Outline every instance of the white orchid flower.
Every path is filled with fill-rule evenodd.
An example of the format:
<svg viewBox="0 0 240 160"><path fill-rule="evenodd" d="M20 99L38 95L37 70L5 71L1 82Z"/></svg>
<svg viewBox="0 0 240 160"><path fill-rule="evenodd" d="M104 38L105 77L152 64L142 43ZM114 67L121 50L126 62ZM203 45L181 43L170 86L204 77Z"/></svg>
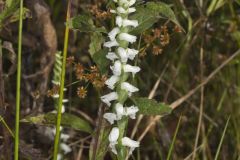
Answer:
<svg viewBox="0 0 240 160"><path fill-rule="evenodd" d="M114 89L115 85L119 80L119 76L114 75L112 76L107 80L106 79L105 84L109 87L107 88Z"/></svg>
<svg viewBox="0 0 240 160"><path fill-rule="evenodd" d="M117 139L118 141L119 133L119 129L117 127L113 127L110 133L108 138L110 143L109 146L110 147L112 152L115 154L117 154L117 151L115 146L118 142Z"/></svg>
<svg viewBox="0 0 240 160"><path fill-rule="evenodd" d="M141 70L140 67L136 66L132 66L132 65L127 64L123 66L124 73L125 71L126 73L130 72L134 75L135 74Z"/></svg>
<svg viewBox="0 0 240 160"><path fill-rule="evenodd" d="M106 56L106 58L112 61L116 60L117 58L118 60L118 57L115 52L108 52Z"/></svg>
<svg viewBox="0 0 240 160"><path fill-rule="evenodd" d="M114 41L116 36L120 31L121 30L117 27L116 27L112 29L113 30L108 33L108 37L109 37L111 41Z"/></svg>
<svg viewBox="0 0 240 160"><path fill-rule="evenodd" d="M123 115L124 115L124 108L122 104L118 103L117 103L115 107L116 112L117 116L117 120L121 120Z"/></svg>
<svg viewBox="0 0 240 160"><path fill-rule="evenodd" d="M138 50L127 48L126 51L128 55L128 58L131 60L133 60L135 57L139 52Z"/></svg>
<svg viewBox="0 0 240 160"><path fill-rule="evenodd" d="M136 36L128 34L129 33L120 33L119 35L119 39L125 41L132 43L136 42L137 38Z"/></svg>
<svg viewBox="0 0 240 160"><path fill-rule="evenodd" d="M105 113L103 116L110 124L114 124L114 121L117 120L117 117L115 113Z"/></svg>
<svg viewBox="0 0 240 160"><path fill-rule="evenodd" d="M114 100L118 99L118 94L116 92L112 92L108 94L101 97L102 102L103 102L109 106L110 108L111 104L110 102Z"/></svg>
<svg viewBox="0 0 240 160"><path fill-rule="evenodd" d="M132 20L124 19L122 22L123 27L132 26L133 27L137 27L138 25L138 21L136 20Z"/></svg>
<svg viewBox="0 0 240 160"><path fill-rule="evenodd" d="M125 109L125 115L130 117L131 119L135 119L136 118L136 114L139 110L140 109L136 106L130 106L132 107L127 107L123 108Z"/></svg>
<svg viewBox="0 0 240 160"><path fill-rule="evenodd" d="M118 27L122 27L123 23L122 25L123 21L123 20L121 16L117 16L116 19L116 23Z"/></svg>
<svg viewBox="0 0 240 160"><path fill-rule="evenodd" d="M104 43L104 47L111 48L112 47L119 46L119 43L115 40L111 41L109 41Z"/></svg>
<svg viewBox="0 0 240 160"><path fill-rule="evenodd" d="M118 48L118 53L121 59L121 63L122 61L123 63L127 62L128 58L128 57L127 53L125 49L121 47Z"/></svg>
<svg viewBox="0 0 240 160"><path fill-rule="evenodd" d="M141 142L135 141L127 137L123 137L125 138L122 138L122 145L125 146L129 147L130 148L129 153L129 155L133 153L131 152L133 152L135 148L139 147L140 143Z"/></svg>
<svg viewBox="0 0 240 160"><path fill-rule="evenodd" d="M122 67L121 69L122 65L121 63L118 59L117 61L115 61L113 66L110 66L111 70L112 70L114 75L116 76L120 76L121 74Z"/></svg>
<svg viewBox="0 0 240 160"><path fill-rule="evenodd" d="M122 84L121 82L121 89L126 90L128 93L130 97L132 93L135 92L139 91L139 89L127 82L123 82Z"/></svg>
<svg viewBox="0 0 240 160"><path fill-rule="evenodd" d="M65 154L66 154L72 151L72 150L68 145L64 143L60 143L60 147L61 149L64 153Z"/></svg>

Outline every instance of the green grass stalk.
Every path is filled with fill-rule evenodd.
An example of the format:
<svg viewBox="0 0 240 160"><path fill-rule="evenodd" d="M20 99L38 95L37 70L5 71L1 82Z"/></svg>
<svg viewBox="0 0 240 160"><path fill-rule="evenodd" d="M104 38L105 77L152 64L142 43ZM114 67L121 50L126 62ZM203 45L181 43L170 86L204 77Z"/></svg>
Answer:
<svg viewBox="0 0 240 160"><path fill-rule="evenodd" d="M59 98L57 112L56 132L54 143L54 147L53 160L57 160L57 158L59 147L60 133L60 129L62 113L62 105L64 90L65 77L66 67L67 51L68 47L69 33L69 28L70 27L66 26L65 31L64 46L63 55L63 59L62 70L61 77ZM71 4L71 0L68 1L68 5L67 12L66 21L68 21L70 17Z"/></svg>
<svg viewBox="0 0 240 160"><path fill-rule="evenodd" d="M0 117L0 122L4 123L3 124L9 132L14 139L14 135L12 131L5 121L3 117L1 115Z"/></svg>
<svg viewBox="0 0 240 160"><path fill-rule="evenodd" d="M218 157L220 153L221 148L225 135L229 122L229 121L231 117L229 116L228 120L227 121L223 132L221 138L220 142L218 146L217 152L216 152L214 160L218 160Z"/></svg>
<svg viewBox="0 0 240 160"><path fill-rule="evenodd" d="M173 140L172 140L170 148L168 152L167 159L168 160L172 159L171 158L172 153L176 139L177 134L179 130L180 124L182 117L183 116L180 116L177 126L177 127L174 134Z"/></svg>
<svg viewBox="0 0 240 160"><path fill-rule="evenodd" d="M21 94L20 90L21 86L21 63L22 45L22 37L23 19L23 0L20 0L19 20L19 24L18 41L18 51L17 68L17 82L16 87L17 85L16 92L16 105L15 122L15 133L14 154L14 160L18 160L19 154L19 130L20 108L20 98Z"/></svg>

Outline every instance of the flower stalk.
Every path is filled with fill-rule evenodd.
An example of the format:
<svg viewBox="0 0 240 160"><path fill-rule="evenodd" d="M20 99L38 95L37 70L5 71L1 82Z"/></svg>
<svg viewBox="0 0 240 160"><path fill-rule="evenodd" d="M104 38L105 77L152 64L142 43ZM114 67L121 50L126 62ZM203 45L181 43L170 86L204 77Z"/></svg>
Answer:
<svg viewBox="0 0 240 160"><path fill-rule="evenodd" d="M69 28L70 27L66 26L65 33L64 45L63 56L63 60L61 76L59 99L58 100L57 117L56 127L56 131L54 143L54 148L53 159L56 160L57 160L59 156L58 152L59 154L60 134L61 129L60 127L61 123L62 111L62 106L64 93L64 89L65 77L66 67L67 51L68 47L69 33ZM71 0L68 0L68 6L66 20L67 22L70 18L71 4Z"/></svg>
<svg viewBox="0 0 240 160"><path fill-rule="evenodd" d="M16 87L17 85L16 92L16 106L15 123L15 128L14 151L14 160L18 160L19 158L19 128L20 122L19 124L20 116L20 107L21 87L21 69L22 51L22 38L23 20L23 0L20 0L19 18L19 24L18 41L18 51L17 68L17 82Z"/></svg>
<svg viewBox="0 0 240 160"><path fill-rule="evenodd" d="M134 106L128 107L124 105L126 101L133 93L140 90L128 82L130 76L134 76L141 69L137 66L133 66L127 63L132 60L133 60L138 53L138 51L134 49L128 48L130 44L136 43L137 38L136 36L129 34L129 30L134 27L138 27L138 21L128 19L128 15L136 11L136 10L133 6L137 0L113 0L117 6L115 10L111 10L111 13L116 14L115 23L117 27L113 28L108 35L110 41L104 43L105 47L109 48L109 52L105 57L113 62L113 64L110 68L114 74L105 82L109 89L113 90L112 92L106 95L101 97L101 99L107 106L111 107L112 112L105 113L104 117L113 127L109 135L109 146L112 152L116 155L118 160L125 160L133 151L137 147L139 147L139 142L132 140L126 136L126 131L129 118L134 119L136 114L138 111L138 107Z"/></svg>

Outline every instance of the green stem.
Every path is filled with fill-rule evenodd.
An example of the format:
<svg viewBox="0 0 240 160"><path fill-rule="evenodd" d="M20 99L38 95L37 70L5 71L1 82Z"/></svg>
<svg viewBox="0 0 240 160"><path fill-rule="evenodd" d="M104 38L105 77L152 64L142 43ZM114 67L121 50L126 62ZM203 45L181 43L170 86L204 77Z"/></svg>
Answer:
<svg viewBox="0 0 240 160"><path fill-rule="evenodd" d="M58 104L57 113L56 131L56 133L54 143L54 151L53 160L57 160L58 151L59 149L60 131L61 120L62 112L62 105L64 90L65 77L66 67L67 51L68 47L69 33L69 27L67 26L66 25L65 34L64 44L63 57L62 69L61 76L60 91ZM68 5L67 12L66 21L68 21L70 17L71 4L71 0L68 1Z"/></svg>
<svg viewBox="0 0 240 160"><path fill-rule="evenodd" d="M23 0L20 0L20 5L19 20L19 24L18 41L18 51L17 68L17 76L16 93L16 105L15 122L15 135L14 152L14 160L18 160L19 153L19 129L20 105L20 98L21 92L20 94L21 82L21 63L22 45L22 37L23 19Z"/></svg>

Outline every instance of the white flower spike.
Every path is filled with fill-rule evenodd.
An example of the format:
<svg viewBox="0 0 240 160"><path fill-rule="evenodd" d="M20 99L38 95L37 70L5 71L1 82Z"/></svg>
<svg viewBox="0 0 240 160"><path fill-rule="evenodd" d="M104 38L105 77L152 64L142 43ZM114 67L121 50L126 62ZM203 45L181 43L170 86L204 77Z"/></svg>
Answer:
<svg viewBox="0 0 240 160"><path fill-rule="evenodd" d="M114 106L113 113L105 113L103 117L111 124L122 119L123 116L126 116L132 119L136 119L136 114L139 110L137 106L125 107L123 106L125 102L120 102L122 91L124 90L128 92L128 96L132 96L132 93L137 92L139 89L127 82L128 77L128 73L132 73L132 76L141 70L138 66L134 66L127 64L128 60L133 60L139 52L138 50L127 48L128 44L136 42L137 37L128 33L128 28L132 27L133 28L139 25L137 20L132 20L125 18L131 13L135 12L137 10L133 6L136 2L136 0L112 0L118 5L115 10L110 10L110 12L116 14L116 18L115 21L116 27L111 30L108 35L110 41L103 43L105 47L109 48L109 52L107 53L106 58L112 61L114 65L110 66L113 74L110 78L106 80L105 85L114 91L106 95L101 97L101 100L109 106L111 106L111 101L115 101ZM119 128L113 127L109 135L109 147L114 154L117 154L116 144L118 144L118 140L122 142L120 147L125 146L129 147L129 154L131 154L136 147L139 147L139 142L129 139L131 138L126 137L119 139ZM115 52L110 51L113 49ZM115 125L119 125L118 123Z"/></svg>

